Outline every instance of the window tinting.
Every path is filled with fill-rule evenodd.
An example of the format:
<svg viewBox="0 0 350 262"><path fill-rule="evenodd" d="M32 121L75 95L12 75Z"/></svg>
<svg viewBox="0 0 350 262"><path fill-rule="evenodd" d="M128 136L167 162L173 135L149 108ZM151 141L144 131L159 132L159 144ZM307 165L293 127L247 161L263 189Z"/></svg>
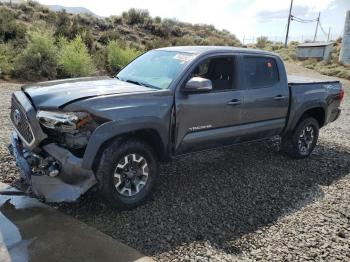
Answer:
<svg viewBox="0 0 350 262"><path fill-rule="evenodd" d="M258 88L267 87L271 86L279 81L279 77L276 62L273 58L255 57L245 57L244 60L245 77L246 77L248 84L249 88Z"/></svg>
<svg viewBox="0 0 350 262"><path fill-rule="evenodd" d="M193 72L192 71L191 77L195 77L195 76L204 78L209 79L212 81L213 90L224 90L233 88L233 82L234 62L233 57L222 57L218 58L207 59L203 62L197 66Z"/></svg>

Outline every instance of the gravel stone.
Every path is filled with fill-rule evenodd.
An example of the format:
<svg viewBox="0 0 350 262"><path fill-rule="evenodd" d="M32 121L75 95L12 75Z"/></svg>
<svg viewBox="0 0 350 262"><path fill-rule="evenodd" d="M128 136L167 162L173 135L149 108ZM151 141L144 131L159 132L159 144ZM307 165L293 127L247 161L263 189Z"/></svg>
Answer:
<svg viewBox="0 0 350 262"><path fill-rule="evenodd" d="M120 212L107 206L93 190L73 204L58 204L53 206L64 212L135 248L159 261L316 261L350 261L350 94L350 81L342 80L346 93L342 108L342 113L339 119L321 130L319 144L309 159L293 160L278 152L274 143L265 143L242 145L231 148L196 154L180 158L169 164L162 164L160 178L151 200L144 205L133 210ZM0 180L14 185L18 180L18 171L11 156L7 152L8 137L11 130L9 115L10 94L20 88L19 84L0 82L0 120L2 124L0 131ZM319 74L293 64L287 64L289 72L310 76L323 77Z"/></svg>

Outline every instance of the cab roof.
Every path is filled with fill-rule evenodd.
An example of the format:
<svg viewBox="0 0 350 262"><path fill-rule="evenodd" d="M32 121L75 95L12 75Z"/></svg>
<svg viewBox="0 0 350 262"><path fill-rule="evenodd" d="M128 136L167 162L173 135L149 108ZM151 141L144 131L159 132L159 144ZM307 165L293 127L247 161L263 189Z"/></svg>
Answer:
<svg viewBox="0 0 350 262"><path fill-rule="evenodd" d="M233 52L238 53L259 54L263 54L276 55L274 53L257 49L242 48L226 46L174 46L170 47L167 47L155 49L157 50L168 51L181 52L197 54L211 53L222 52Z"/></svg>

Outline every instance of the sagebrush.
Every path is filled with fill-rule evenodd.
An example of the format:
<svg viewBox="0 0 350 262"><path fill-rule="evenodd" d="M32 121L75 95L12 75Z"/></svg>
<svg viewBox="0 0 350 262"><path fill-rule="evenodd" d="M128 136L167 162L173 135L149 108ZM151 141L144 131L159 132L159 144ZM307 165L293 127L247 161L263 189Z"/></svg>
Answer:
<svg viewBox="0 0 350 262"><path fill-rule="evenodd" d="M58 64L60 69L64 73L61 75L68 77L79 77L88 76L94 73L95 69L92 58L81 36L77 35L74 39L70 41L63 37L62 36L59 42L59 49L60 49L58 57Z"/></svg>
<svg viewBox="0 0 350 262"><path fill-rule="evenodd" d="M107 62L109 71L113 74L117 72L132 60L139 55L140 55L140 52L132 48L128 47L124 47L124 48L115 40L109 42L106 49L107 57Z"/></svg>
<svg viewBox="0 0 350 262"><path fill-rule="evenodd" d="M19 54L16 58L14 62L14 70L13 74L17 77L29 80L37 80L43 78L51 79L55 79L57 75L57 58L58 52L52 32L48 31L44 32L35 30L33 31L28 31L27 36L27 45L23 52Z"/></svg>

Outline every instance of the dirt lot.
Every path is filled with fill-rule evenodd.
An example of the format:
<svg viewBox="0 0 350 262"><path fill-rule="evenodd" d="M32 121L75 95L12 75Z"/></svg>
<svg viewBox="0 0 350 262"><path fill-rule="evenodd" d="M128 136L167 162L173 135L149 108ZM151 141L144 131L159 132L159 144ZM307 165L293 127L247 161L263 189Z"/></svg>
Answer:
<svg viewBox="0 0 350 262"><path fill-rule="evenodd" d="M292 160L276 151L272 145L266 143L240 146L234 148L193 155L162 166L160 180L151 200L145 205L134 210L121 212L108 207L92 192L75 204L64 204L56 206L61 210L160 261L210 261L285 260L292 261L301 260L350 261L350 81L343 81L346 93L342 114L339 120L322 129L317 149L309 159L301 160ZM10 183L17 179L17 171L6 149L10 127L8 117L10 92L18 89L19 85L1 82L0 87L0 119L2 126L0 133L0 169L1 181ZM321 77L318 73L293 65L288 65L289 73Z"/></svg>

